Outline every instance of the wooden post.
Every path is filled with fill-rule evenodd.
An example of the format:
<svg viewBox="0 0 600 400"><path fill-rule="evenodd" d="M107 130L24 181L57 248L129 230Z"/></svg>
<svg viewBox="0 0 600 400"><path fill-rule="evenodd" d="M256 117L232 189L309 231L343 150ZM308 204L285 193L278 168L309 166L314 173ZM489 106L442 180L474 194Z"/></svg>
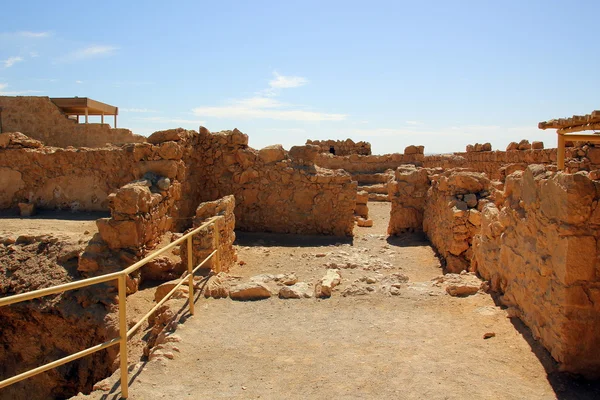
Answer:
<svg viewBox="0 0 600 400"><path fill-rule="evenodd" d="M558 136L557 153L557 166L558 170L564 170L565 164L565 138L563 134L559 132Z"/></svg>
<svg viewBox="0 0 600 400"><path fill-rule="evenodd" d="M104 112L102 112L101 117L101 124L104 124Z"/></svg>
<svg viewBox="0 0 600 400"><path fill-rule="evenodd" d="M219 223L220 219L219 217L218 219L216 219L213 225L214 227L214 238L215 248L217 251L215 254L215 259L214 266L217 273L221 272L220 259L219 242L220 244L220 233L218 221Z"/></svg>
<svg viewBox="0 0 600 400"><path fill-rule="evenodd" d="M192 243L193 235L190 235L187 240L187 248L188 258L187 262L189 278L189 282L188 283L189 287L188 292L189 302L190 314L194 316L194 296L193 287L194 283L193 276L193 268L194 270L193 262Z"/></svg>
<svg viewBox="0 0 600 400"><path fill-rule="evenodd" d="M88 124L88 109L86 106L85 111L85 124Z"/></svg>
<svg viewBox="0 0 600 400"><path fill-rule="evenodd" d="M115 114L114 117L114 127L116 130L117 126L117 114Z"/></svg>
<svg viewBox="0 0 600 400"><path fill-rule="evenodd" d="M79 125L80 121L79 118L79 114L75 115L77 116L77 122Z"/></svg>
<svg viewBox="0 0 600 400"><path fill-rule="evenodd" d="M119 314L120 349L121 396L123 398L128 398L128 369L127 356L128 358L127 349L127 331L126 308L126 275L124 274L119 276L118 281Z"/></svg>

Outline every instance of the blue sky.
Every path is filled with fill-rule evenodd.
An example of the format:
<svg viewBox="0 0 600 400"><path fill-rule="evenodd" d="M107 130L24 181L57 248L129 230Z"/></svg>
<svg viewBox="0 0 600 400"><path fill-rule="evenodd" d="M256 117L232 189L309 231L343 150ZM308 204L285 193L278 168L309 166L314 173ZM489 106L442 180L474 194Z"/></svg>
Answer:
<svg viewBox="0 0 600 400"><path fill-rule="evenodd" d="M181 1L111 2L70 4L43 1L9 2L2 6L3 21L0 30L0 95L86 96L120 107L119 124L145 136L157 130L181 126L195 130L202 124L212 131L237 128L250 135L250 145L257 148L281 142L286 148L309 139L347 139L371 141L374 153L401 152L408 144L423 144L429 153L462 151L468 143L488 141L501 150L512 140L544 140L548 148L556 145L554 131L538 131L537 121L585 113L600 108L597 97L600 86L597 16L600 12L599 1L388 1Z"/></svg>

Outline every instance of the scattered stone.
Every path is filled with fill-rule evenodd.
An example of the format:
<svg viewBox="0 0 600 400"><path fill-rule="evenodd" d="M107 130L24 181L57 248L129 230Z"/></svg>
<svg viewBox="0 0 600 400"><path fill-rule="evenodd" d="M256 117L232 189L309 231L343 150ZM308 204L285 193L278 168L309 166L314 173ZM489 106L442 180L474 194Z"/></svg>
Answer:
<svg viewBox="0 0 600 400"><path fill-rule="evenodd" d="M358 218L357 223L358 226L361 227L372 227L373 225L373 220L371 219Z"/></svg>
<svg viewBox="0 0 600 400"><path fill-rule="evenodd" d="M446 292L450 295L456 297L466 297L477 293L481 288L483 283L475 274L464 272L460 274L456 274L450 273L434 279L434 281L445 284L446 286Z"/></svg>
<svg viewBox="0 0 600 400"><path fill-rule="evenodd" d="M232 300L245 301L266 299L271 297L271 293L269 289L265 284L258 282L247 282L249 283L244 283L231 287L229 295Z"/></svg>
<svg viewBox="0 0 600 400"><path fill-rule="evenodd" d="M326 274L315 286L315 297L320 298L327 298L331 297L332 291L334 287L340 284L341 280L341 276L338 269L328 269Z"/></svg>
<svg viewBox="0 0 600 400"><path fill-rule="evenodd" d="M495 332L488 332L483 335L483 339L488 339L496 336Z"/></svg>
<svg viewBox="0 0 600 400"><path fill-rule="evenodd" d="M280 289L279 294L279 298L285 299L289 299L312 298L312 287L307 283L303 282L299 282L289 286L284 286Z"/></svg>

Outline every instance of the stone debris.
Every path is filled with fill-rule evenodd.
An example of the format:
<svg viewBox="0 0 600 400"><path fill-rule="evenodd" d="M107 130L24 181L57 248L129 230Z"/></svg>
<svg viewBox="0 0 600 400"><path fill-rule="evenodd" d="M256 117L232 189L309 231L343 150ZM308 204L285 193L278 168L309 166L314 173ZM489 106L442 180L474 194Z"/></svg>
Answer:
<svg viewBox="0 0 600 400"><path fill-rule="evenodd" d="M488 332L483 335L483 339L487 339L492 338L496 336L495 332Z"/></svg>
<svg viewBox="0 0 600 400"><path fill-rule="evenodd" d="M280 289L279 294L279 298L284 299L292 299L311 298L313 295L313 291L312 286L307 283L303 282L298 282L290 286L284 286Z"/></svg>
<svg viewBox="0 0 600 400"><path fill-rule="evenodd" d="M372 227L373 225L373 220L371 219L358 218L357 221L357 225L360 227Z"/></svg>
<svg viewBox="0 0 600 400"><path fill-rule="evenodd" d="M434 278L432 282L445 287L448 294L455 297L464 297L476 294L485 286L485 282L481 280L473 273L463 271L461 274L455 274L451 273Z"/></svg>
<svg viewBox="0 0 600 400"><path fill-rule="evenodd" d="M259 300L270 298L272 294L268 286L262 283L258 282L249 282L245 283L238 284L230 288L229 295L232 300L244 301Z"/></svg>
<svg viewBox="0 0 600 400"><path fill-rule="evenodd" d="M319 280L315 286L315 297L320 298L327 298L331 297L333 288L341 283L341 276L339 270L335 269L328 269L325 276L320 280Z"/></svg>

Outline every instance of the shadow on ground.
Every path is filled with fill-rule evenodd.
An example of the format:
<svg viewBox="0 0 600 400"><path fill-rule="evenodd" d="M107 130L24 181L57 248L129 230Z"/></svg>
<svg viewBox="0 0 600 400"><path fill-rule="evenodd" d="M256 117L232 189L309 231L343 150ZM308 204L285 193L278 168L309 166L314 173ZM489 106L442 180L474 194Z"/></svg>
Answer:
<svg viewBox="0 0 600 400"><path fill-rule="evenodd" d="M40 210L38 209L35 215L31 217L26 217L26 219L34 220L35 219L57 220L80 221L94 221L100 218L110 217L110 213L98 211L96 212L86 212L58 210ZM8 210L0 210L0 219L12 219L20 217L18 210L10 209Z"/></svg>
<svg viewBox="0 0 600 400"><path fill-rule="evenodd" d="M244 232L236 231L236 236L235 245L243 246L284 247L315 247L348 244L352 245L354 240L352 237L334 237L328 236L306 235L267 233Z"/></svg>
<svg viewBox="0 0 600 400"><path fill-rule="evenodd" d="M532 351L545 369L547 375L547 379L554 391L558 400L595 400L600 399L600 379L596 380L587 380L581 376L565 372L559 370L559 365L552 357L539 341L535 340L529 328L517 317L513 317L509 319L517 332L519 332L529 345ZM494 293L492 297L496 305L505 309L498 294Z"/></svg>

